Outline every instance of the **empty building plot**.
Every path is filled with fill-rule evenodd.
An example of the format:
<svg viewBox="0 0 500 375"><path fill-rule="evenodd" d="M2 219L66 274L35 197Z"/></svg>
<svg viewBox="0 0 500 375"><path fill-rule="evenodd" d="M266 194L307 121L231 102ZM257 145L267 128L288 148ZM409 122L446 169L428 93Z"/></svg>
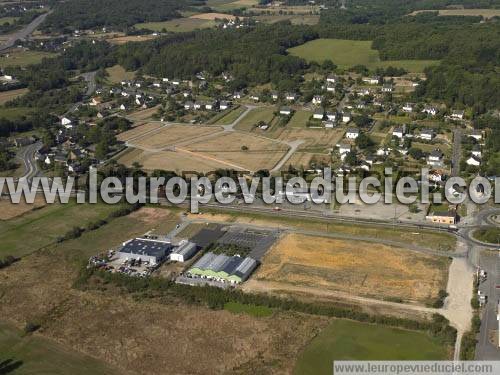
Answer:
<svg viewBox="0 0 500 375"><path fill-rule="evenodd" d="M195 142L197 138L221 132L221 128L210 126L178 125L170 125L152 133L148 133L143 137L136 138L133 144L137 147L147 149L161 149L176 145L179 143L191 141Z"/></svg>
<svg viewBox="0 0 500 375"><path fill-rule="evenodd" d="M248 278L258 265L257 261L249 257L229 256L222 254L215 254L211 252L208 252L194 264L192 268L187 271L188 275L192 277L197 277L216 281L224 283L238 284L248 279Z"/></svg>
<svg viewBox="0 0 500 375"><path fill-rule="evenodd" d="M136 126L131 129L117 135L117 139L120 141L127 141L135 139L154 131L165 125L157 122L155 123L148 123Z"/></svg>
<svg viewBox="0 0 500 375"><path fill-rule="evenodd" d="M273 140L261 137L253 136L247 133L233 132L227 132L218 136L192 143L185 147L187 150L222 161L243 167L251 171L262 169L272 169L282 158L289 149L287 145Z"/></svg>

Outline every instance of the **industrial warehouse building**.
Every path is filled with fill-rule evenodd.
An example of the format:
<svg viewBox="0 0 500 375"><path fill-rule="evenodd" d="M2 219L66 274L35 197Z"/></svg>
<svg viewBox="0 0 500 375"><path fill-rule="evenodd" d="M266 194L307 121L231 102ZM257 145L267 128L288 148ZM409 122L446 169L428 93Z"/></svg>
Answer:
<svg viewBox="0 0 500 375"><path fill-rule="evenodd" d="M182 240L177 247L173 249L172 253L170 255L170 260L180 262L184 262L194 256L199 250L198 246L194 243L186 240Z"/></svg>
<svg viewBox="0 0 500 375"><path fill-rule="evenodd" d="M170 254L172 247L170 241L149 239L145 238L136 238L125 242L116 254L120 259L127 260L139 260L142 262L148 262L151 264L157 264L162 262Z"/></svg>
<svg viewBox="0 0 500 375"><path fill-rule="evenodd" d="M188 272L188 274L194 277L198 277L236 284L240 283L246 280L255 269L257 266L257 261L249 257L244 258L237 256L229 256L222 254L215 254L211 252L207 252L200 260L198 260Z"/></svg>

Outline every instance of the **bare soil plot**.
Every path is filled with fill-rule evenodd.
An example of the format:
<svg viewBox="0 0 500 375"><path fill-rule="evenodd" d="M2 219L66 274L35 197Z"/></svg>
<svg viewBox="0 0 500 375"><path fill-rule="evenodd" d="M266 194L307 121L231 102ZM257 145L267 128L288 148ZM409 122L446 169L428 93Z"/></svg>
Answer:
<svg viewBox="0 0 500 375"><path fill-rule="evenodd" d="M285 145L272 140L239 132L231 132L196 143L193 143L186 147L189 150L197 153L201 153L231 163L245 167L252 171L263 169L271 169L284 155L289 148Z"/></svg>
<svg viewBox="0 0 500 375"><path fill-rule="evenodd" d="M117 139L121 141L126 141L134 138L139 137L143 134L156 130L164 126L160 123L156 122L154 123L147 123L136 126L129 130L122 133L118 134Z"/></svg>
<svg viewBox="0 0 500 375"><path fill-rule="evenodd" d="M24 214L35 209L42 207L46 204L44 199L42 195L37 195L34 203L30 204L26 203L24 197L19 204L13 204L8 200L4 199L0 199L0 220L8 220L13 218Z"/></svg>
<svg viewBox="0 0 500 375"><path fill-rule="evenodd" d="M0 105L2 105L18 97L23 95L29 91L26 87L21 89L5 91L0 93Z"/></svg>
<svg viewBox="0 0 500 375"><path fill-rule="evenodd" d="M177 144L181 142L185 142L196 139L196 138L216 133L221 131L219 127L207 126L181 125L169 125L171 126L165 127L154 133L146 134L144 138L137 139L134 143L141 147L152 149L160 149Z"/></svg>
<svg viewBox="0 0 500 375"><path fill-rule="evenodd" d="M297 286L314 287L381 299L398 299L414 303L424 303L437 297L438 291L446 288L448 274L449 260L416 253L403 249L378 244L301 235L289 234L274 246L263 259L262 265L253 279L283 283L283 289L288 284Z"/></svg>

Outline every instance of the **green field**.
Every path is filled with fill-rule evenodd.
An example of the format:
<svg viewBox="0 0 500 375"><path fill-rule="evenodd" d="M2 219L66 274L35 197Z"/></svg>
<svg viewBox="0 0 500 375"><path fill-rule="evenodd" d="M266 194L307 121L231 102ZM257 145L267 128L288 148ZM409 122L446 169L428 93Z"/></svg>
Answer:
<svg viewBox="0 0 500 375"><path fill-rule="evenodd" d="M441 360L448 359L447 350L434 339L422 332L404 330L400 329L345 320L335 320L317 336L316 336L299 356L294 371L295 375L309 375L332 374L332 360Z"/></svg>
<svg viewBox="0 0 500 375"><path fill-rule="evenodd" d="M440 61L432 60L403 60L381 61L379 56L379 52L371 48L372 41L359 41L336 39L317 39L296 47L289 49L288 52L295 56L301 57L308 61L314 61L321 62L327 59L331 60L342 69L346 69L358 65L364 65L370 69L390 66L403 68L411 72L422 72L426 66L435 65Z"/></svg>
<svg viewBox="0 0 500 375"><path fill-rule="evenodd" d="M0 221L0 257L9 255L16 256L21 256L29 254L45 246L55 242L59 236L63 236L67 232L75 226L84 227L90 222L105 218L112 212L118 210L120 206L115 205L97 204L76 204L74 201L67 204L52 204L31 212L19 217L6 221Z"/></svg>
<svg viewBox="0 0 500 375"><path fill-rule="evenodd" d="M245 112L246 108L247 107L241 106L240 106L233 109L228 113L224 116L216 121L214 123L218 125L228 125L233 123L241 114Z"/></svg>
<svg viewBox="0 0 500 375"><path fill-rule="evenodd" d="M47 52L35 51L23 51L17 52L18 51L10 53L4 54L0 57L0 68L4 68L10 66L19 66L23 67L32 64L36 64L41 62L43 58L56 56L56 54Z"/></svg>
<svg viewBox="0 0 500 375"><path fill-rule="evenodd" d="M22 332L7 324L0 323L0 374L6 374L8 373L21 375L22 374L73 374L77 375L94 374L112 374L117 373L105 364L93 358L68 349L52 341L33 335L24 336Z"/></svg>
<svg viewBox="0 0 500 375"><path fill-rule="evenodd" d="M14 23L15 21L19 19L19 17L1 17L0 20L0 25L9 24L9 25Z"/></svg>
<svg viewBox="0 0 500 375"><path fill-rule="evenodd" d="M305 128L308 120L312 117L312 113L310 111L298 110L293 115L288 124L289 127L298 128Z"/></svg>
<svg viewBox="0 0 500 375"><path fill-rule="evenodd" d="M251 110L236 126L236 129L246 131L251 131L254 125L256 125L259 121L263 121L267 123L271 122L274 117L275 107L266 106L262 106Z"/></svg>
<svg viewBox="0 0 500 375"><path fill-rule="evenodd" d="M12 120L20 118L20 117L28 115L32 110L32 109L24 107L8 107L0 106L0 118L9 119L7 120Z"/></svg>
<svg viewBox="0 0 500 375"><path fill-rule="evenodd" d="M146 29L154 31L161 32L164 30L172 32L189 32L198 29L209 28L215 26L216 22L212 20L207 20L191 18L181 18L173 20L161 22L152 22L136 24L135 27L139 29Z"/></svg>
<svg viewBox="0 0 500 375"><path fill-rule="evenodd" d="M248 305L237 302L229 302L224 305L224 309L233 313L239 314L244 313L256 317L266 317L272 315L273 311L271 308L264 306Z"/></svg>
<svg viewBox="0 0 500 375"><path fill-rule="evenodd" d="M500 228L488 228L486 229L479 229L473 232L473 237L478 240L487 243L496 244L500 244Z"/></svg>

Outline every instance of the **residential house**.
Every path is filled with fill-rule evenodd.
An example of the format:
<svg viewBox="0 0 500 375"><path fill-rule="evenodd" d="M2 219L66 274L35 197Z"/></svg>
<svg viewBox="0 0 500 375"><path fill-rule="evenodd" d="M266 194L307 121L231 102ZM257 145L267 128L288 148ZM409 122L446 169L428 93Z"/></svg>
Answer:
<svg viewBox="0 0 500 375"><path fill-rule="evenodd" d="M279 98L279 93L275 91L274 90L271 94L272 100L277 101Z"/></svg>
<svg viewBox="0 0 500 375"><path fill-rule="evenodd" d="M192 101L188 101L184 103L184 108L185 110L189 110L193 108L194 108L194 103Z"/></svg>
<svg viewBox="0 0 500 375"><path fill-rule="evenodd" d="M285 98L288 101L295 101L297 99L297 95L294 93L286 93Z"/></svg>
<svg viewBox="0 0 500 375"><path fill-rule="evenodd" d="M234 92L233 95L233 99L240 99L244 96L243 93L242 93L238 91L236 92Z"/></svg>
<svg viewBox="0 0 500 375"><path fill-rule="evenodd" d="M429 154L427 160L427 164L433 166L441 167L443 164L443 160L444 154L438 149L436 149Z"/></svg>
<svg viewBox="0 0 500 375"><path fill-rule="evenodd" d="M336 119L336 114L335 112L327 111L326 114L327 119L330 121L334 122Z"/></svg>
<svg viewBox="0 0 500 375"><path fill-rule="evenodd" d="M392 93L394 90L394 88L392 84L384 84L382 87L382 92L388 93Z"/></svg>
<svg viewBox="0 0 500 375"><path fill-rule="evenodd" d="M465 115L465 112L462 110L453 110L451 114L451 118L457 120L463 120Z"/></svg>
<svg viewBox="0 0 500 375"><path fill-rule="evenodd" d="M482 140L483 134L482 132L478 130L474 130L470 135L470 137L476 139L478 141Z"/></svg>
<svg viewBox="0 0 500 375"><path fill-rule="evenodd" d="M363 77L362 80L365 83L373 85L376 85L380 83L380 77L376 76L372 76L374 77Z"/></svg>
<svg viewBox="0 0 500 375"><path fill-rule="evenodd" d="M347 139L354 139L358 138L359 134L359 129L355 128L348 128L345 135Z"/></svg>
<svg viewBox="0 0 500 375"><path fill-rule="evenodd" d="M481 160L477 157L473 155L466 160L467 165L472 166L480 166L481 164Z"/></svg>
<svg viewBox="0 0 500 375"><path fill-rule="evenodd" d="M338 78L334 75L328 75L326 79L326 80L328 83L332 83L333 84L337 82Z"/></svg>
<svg viewBox="0 0 500 375"><path fill-rule="evenodd" d="M396 127L394 128L392 134L393 137L396 137L400 139L403 139L406 134L406 125L402 125L404 126Z"/></svg>
<svg viewBox="0 0 500 375"><path fill-rule="evenodd" d="M223 111L228 109L231 105L231 103L227 101L221 101L219 106L220 110L222 110Z"/></svg>
<svg viewBox="0 0 500 375"><path fill-rule="evenodd" d="M313 117L314 119L321 120L324 118L325 113L323 109L321 108L319 109L318 109L314 112Z"/></svg>
<svg viewBox="0 0 500 375"><path fill-rule="evenodd" d="M342 115L342 121L343 123L347 123L351 121L351 117L352 118L350 113L344 112Z"/></svg>
<svg viewBox="0 0 500 375"><path fill-rule="evenodd" d="M328 129L334 128L335 127L335 123L332 121L325 121L324 123L324 127Z"/></svg>
<svg viewBox="0 0 500 375"><path fill-rule="evenodd" d="M439 110L435 107L431 106L425 106L422 112L427 114L433 116L437 115L438 111Z"/></svg>
<svg viewBox="0 0 500 375"><path fill-rule="evenodd" d="M217 102L215 101L209 101L211 102L206 102L205 105L205 109L208 110L215 110L216 108Z"/></svg>
<svg viewBox="0 0 500 375"><path fill-rule="evenodd" d="M331 92L334 93L335 91L335 85L334 85L330 83L329 82L326 86L326 88L327 92Z"/></svg>
<svg viewBox="0 0 500 375"><path fill-rule="evenodd" d="M410 113L413 112L414 108L414 104L412 103L406 103L402 108L403 111L406 112Z"/></svg>
<svg viewBox="0 0 500 375"><path fill-rule="evenodd" d="M287 116L291 115L292 111L290 107L282 107L280 110L280 115L283 115Z"/></svg>
<svg viewBox="0 0 500 375"><path fill-rule="evenodd" d="M471 154L476 157L479 158L483 157L482 156L482 153L480 145L476 145L478 144L474 145L471 151Z"/></svg>
<svg viewBox="0 0 500 375"><path fill-rule="evenodd" d="M351 145L348 143L340 143L338 146L339 150L339 154L341 155L346 154L350 152L351 152Z"/></svg>
<svg viewBox="0 0 500 375"><path fill-rule="evenodd" d="M322 96L318 95L315 95L312 100L312 104L315 105L319 105L321 104L323 100Z"/></svg>
<svg viewBox="0 0 500 375"><path fill-rule="evenodd" d="M419 138L424 140L431 141L434 137L435 135L433 130L431 129L424 129L420 132L419 137Z"/></svg>
<svg viewBox="0 0 500 375"><path fill-rule="evenodd" d="M193 109L198 110L199 110L203 107L203 103L199 102L195 102L193 105Z"/></svg>

